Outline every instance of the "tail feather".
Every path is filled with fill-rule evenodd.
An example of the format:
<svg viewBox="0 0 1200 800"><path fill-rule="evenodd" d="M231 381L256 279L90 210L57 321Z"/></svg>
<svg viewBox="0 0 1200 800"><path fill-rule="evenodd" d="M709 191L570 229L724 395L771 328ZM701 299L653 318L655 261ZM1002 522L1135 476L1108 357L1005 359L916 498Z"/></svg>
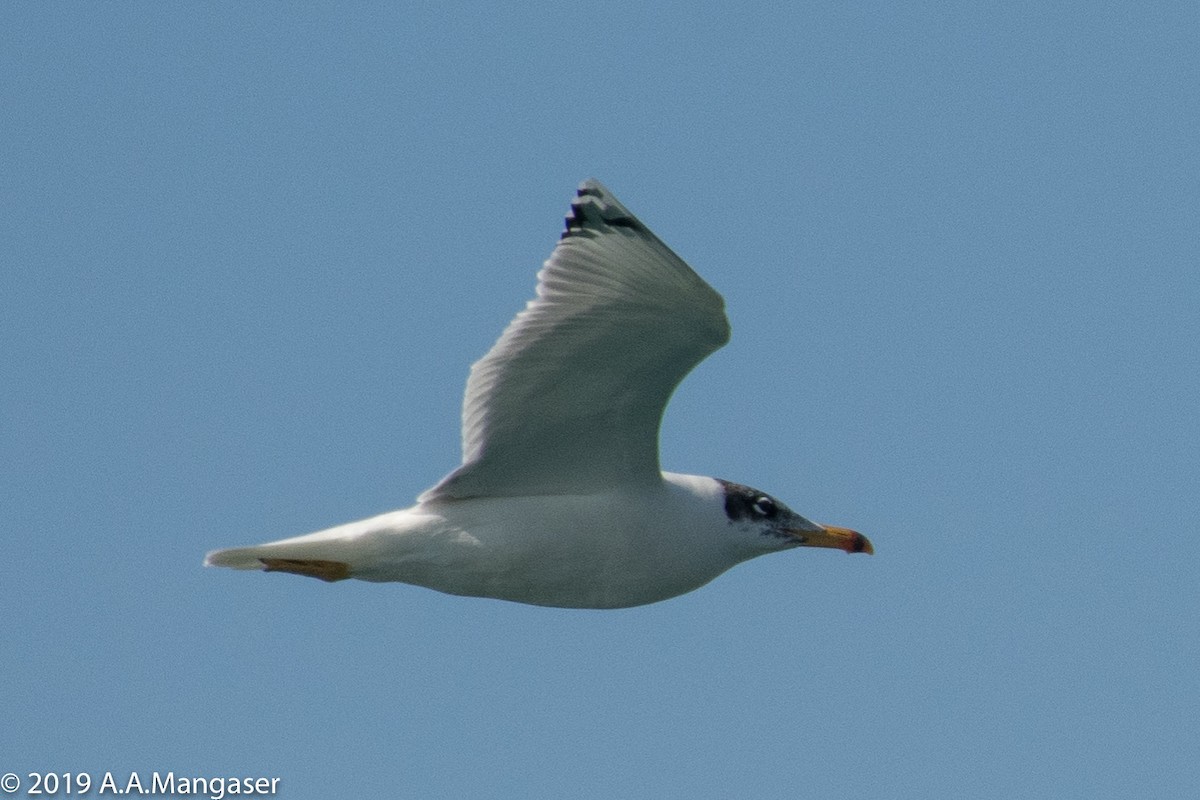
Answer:
<svg viewBox="0 0 1200 800"><path fill-rule="evenodd" d="M210 551L205 555L204 566L217 566L243 570L261 570L265 567L261 560L264 548L258 547L244 547Z"/></svg>
<svg viewBox="0 0 1200 800"><path fill-rule="evenodd" d="M341 580L351 577L350 565L344 561L306 557L283 548L266 546L229 549L210 552L205 559L205 566L222 566L244 570L260 570L268 572L285 572L316 578L330 582Z"/></svg>
<svg viewBox="0 0 1200 800"><path fill-rule="evenodd" d="M391 531L398 514L387 514L303 535L257 545L216 550L207 553L203 565L245 570L289 572L332 581L354 576L355 568L364 557L370 559L372 547L372 535L381 531Z"/></svg>

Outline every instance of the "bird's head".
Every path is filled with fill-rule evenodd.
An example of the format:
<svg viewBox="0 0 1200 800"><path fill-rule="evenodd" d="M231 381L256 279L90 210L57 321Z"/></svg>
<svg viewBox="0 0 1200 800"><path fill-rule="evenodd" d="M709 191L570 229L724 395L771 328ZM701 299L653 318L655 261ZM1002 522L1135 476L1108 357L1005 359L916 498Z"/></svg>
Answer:
<svg viewBox="0 0 1200 800"><path fill-rule="evenodd" d="M724 510L730 526L751 537L745 542L746 546L764 552L787 549L800 546L835 548L851 553L861 552L873 555L873 546L867 538L858 532L845 528L815 523L795 513L784 504L766 493L744 485L718 479L724 493Z"/></svg>

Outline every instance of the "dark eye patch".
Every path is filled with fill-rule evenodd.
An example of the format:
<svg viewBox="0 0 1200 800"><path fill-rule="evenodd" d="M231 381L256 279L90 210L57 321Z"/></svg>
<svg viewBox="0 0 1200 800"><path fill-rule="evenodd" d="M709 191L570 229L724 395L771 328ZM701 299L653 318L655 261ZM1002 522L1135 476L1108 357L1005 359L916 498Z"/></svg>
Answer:
<svg viewBox="0 0 1200 800"><path fill-rule="evenodd" d="M772 498L766 495L762 495L755 499L752 505L753 510L762 517L771 518L775 516L778 510L776 504Z"/></svg>
<svg viewBox="0 0 1200 800"><path fill-rule="evenodd" d="M778 516L781 511L786 511L786 507L771 497L756 489L728 481L717 479L722 486L725 494L724 507L726 515L731 521L747 519L753 520L772 519Z"/></svg>

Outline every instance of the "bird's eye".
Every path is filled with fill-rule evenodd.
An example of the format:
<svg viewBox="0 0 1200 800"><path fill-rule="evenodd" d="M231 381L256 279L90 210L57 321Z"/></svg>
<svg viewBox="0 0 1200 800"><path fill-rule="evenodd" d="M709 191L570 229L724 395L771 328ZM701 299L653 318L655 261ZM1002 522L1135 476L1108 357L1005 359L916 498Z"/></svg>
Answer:
<svg viewBox="0 0 1200 800"><path fill-rule="evenodd" d="M756 498L753 504L753 508L755 512L764 517L773 517L777 511L777 507L772 498L764 495Z"/></svg>

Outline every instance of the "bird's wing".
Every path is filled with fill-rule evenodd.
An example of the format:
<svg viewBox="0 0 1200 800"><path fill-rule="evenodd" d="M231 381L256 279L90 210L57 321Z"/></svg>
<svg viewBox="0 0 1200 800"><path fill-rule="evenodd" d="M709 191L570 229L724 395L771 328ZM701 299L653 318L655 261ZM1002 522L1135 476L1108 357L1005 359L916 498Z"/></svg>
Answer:
<svg viewBox="0 0 1200 800"><path fill-rule="evenodd" d="M420 497L421 501L472 497L589 493L617 486L660 481L657 432L668 399L685 374L728 341L730 331L721 296L641 223L601 183L589 179L578 188L560 241L540 272L535 299L519 312L486 356L471 367L463 407L463 464Z"/></svg>

